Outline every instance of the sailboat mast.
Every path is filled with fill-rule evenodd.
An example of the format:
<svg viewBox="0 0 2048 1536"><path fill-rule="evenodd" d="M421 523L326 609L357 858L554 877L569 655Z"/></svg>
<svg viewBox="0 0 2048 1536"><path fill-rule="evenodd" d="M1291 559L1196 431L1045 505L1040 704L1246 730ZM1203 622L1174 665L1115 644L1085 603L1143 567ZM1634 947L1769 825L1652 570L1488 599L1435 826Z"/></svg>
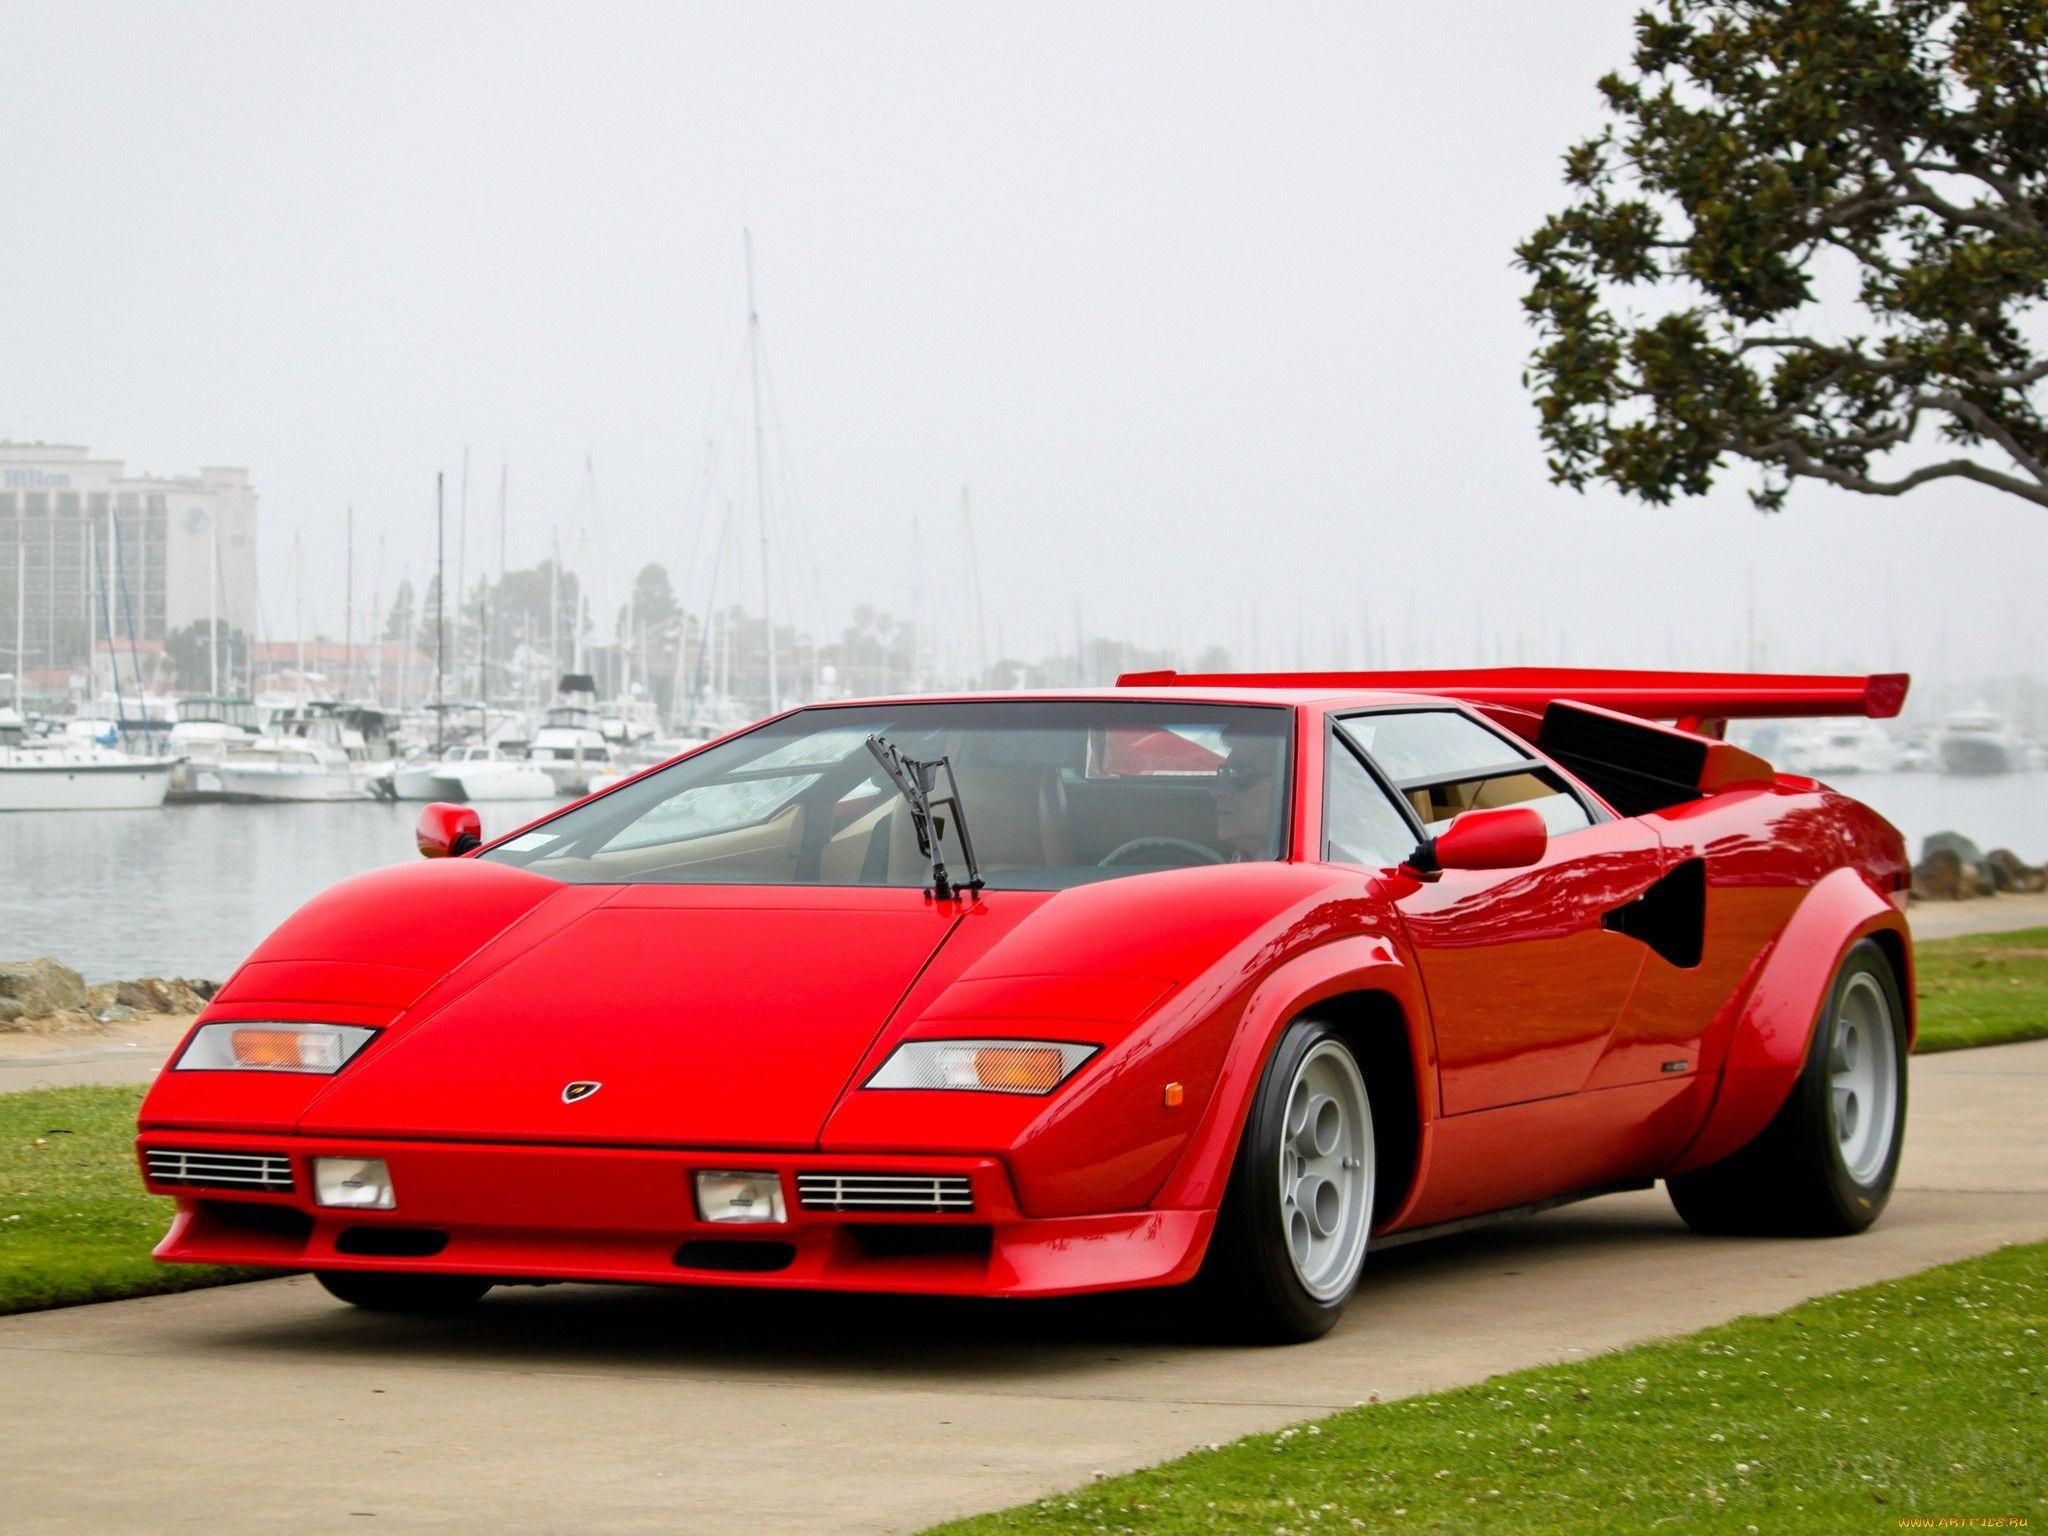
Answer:
<svg viewBox="0 0 2048 1536"><path fill-rule="evenodd" d="M83 600L88 620L87 650L88 672L87 713L96 712L98 692L97 669L98 617L96 606L98 578L97 564L98 556L96 527L87 513L85 526L86 562L82 572ZM54 570L54 553L50 559Z"/></svg>
<svg viewBox="0 0 2048 1536"><path fill-rule="evenodd" d="M467 500L469 477L469 449L464 446L461 475L459 484L456 565L456 593L455 615L457 622L456 664L459 672L461 661L460 655L463 627L463 608L466 601L466 548Z"/></svg>
<svg viewBox="0 0 2048 1536"><path fill-rule="evenodd" d="M559 656L560 577L561 565L559 530L555 529L551 537L551 553L549 587L550 614L549 629L549 673L546 686L550 693L555 689L560 675Z"/></svg>
<svg viewBox="0 0 2048 1536"><path fill-rule="evenodd" d="M293 543L293 580L295 651L299 702L303 706L307 699L302 593L301 531L295 527Z"/></svg>
<svg viewBox="0 0 2048 1536"><path fill-rule="evenodd" d="M963 526L976 647L977 675L971 686L978 687L984 686L988 663L985 618L969 490L964 484L961 490Z"/></svg>
<svg viewBox="0 0 2048 1536"><path fill-rule="evenodd" d="M497 594L502 601L506 570L507 522L509 463L501 463L498 531ZM486 707L486 723L488 728L488 671L492 634L490 619L493 611L486 596L480 611L479 699Z"/></svg>
<svg viewBox="0 0 2048 1536"><path fill-rule="evenodd" d="M922 567L922 544L919 520L914 514L911 520L911 629L912 633L911 674L908 685L908 692L922 692L927 686L924 663L925 650L924 589Z"/></svg>
<svg viewBox="0 0 2048 1536"><path fill-rule="evenodd" d="M220 616L218 512L210 519L209 534L210 549L209 560L209 690L212 698L217 701L221 696L219 635Z"/></svg>
<svg viewBox="0 0 2048 1536"><path fill-rule="evenodd" d="M752 420L754 447L756 506L762 573L763 616L766 641L768 713L774 713L778 706L779 691L776 636L773 615L765 475L765 440L761 398L761 347L760 322L756 300L751 228L744 228L743 235L748 324Z"/></svg>
<svg viewBox="0 0 2048 1536"><path fill-rule="evenodd" d="M26 572L24 527L21 519L16 519L15 642L13 663L14 705L17 714L21 714L23 706L23 674L25 670L25 579Z"/></svg>
<svg viewBox="0 0 2048 1536"><path fill-rule="evenodd" d="M435 702L435 730L437 757L444 744L445 711L442 707L445 662L445 472L436 471L436 539L437 547L435 631L436 635Z"/></svg>
<svg viewBox="0 0 2048 1536"><path fill-rule="evenodd" d="M371 603L373 657L372 662L372 702L381 707L385 701L384 688L385 641L382 631L382 579L385 569L385 538L380 532L377 539Z"/></svg>
<svg viewBox="0 0 2048 1536"><path fill-rule="evenodd" d="M353 639L353 504L349 502L345 514L345 585L344 608L344 648L345 666L344 697L354 699L356 690L355 682L356 672Z"/></svg>

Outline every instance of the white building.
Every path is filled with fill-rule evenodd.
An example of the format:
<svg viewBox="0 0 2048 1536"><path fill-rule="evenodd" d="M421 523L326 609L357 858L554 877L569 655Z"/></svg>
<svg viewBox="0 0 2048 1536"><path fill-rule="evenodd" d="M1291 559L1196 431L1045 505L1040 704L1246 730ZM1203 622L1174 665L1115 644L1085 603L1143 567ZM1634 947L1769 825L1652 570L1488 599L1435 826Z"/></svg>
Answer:
<svg viewBox="0 0 2048 1536"><path fill-rule="evenodd" d="M22 671L80 667L93 635L156 641L218 610L223 623L253 637L257 623L257 497L243 468L204 468L189 476L130 475L122 461L95 457L84 446L0 443L0 671L5 671L19 631L23 655L13 666Z"/></svg>

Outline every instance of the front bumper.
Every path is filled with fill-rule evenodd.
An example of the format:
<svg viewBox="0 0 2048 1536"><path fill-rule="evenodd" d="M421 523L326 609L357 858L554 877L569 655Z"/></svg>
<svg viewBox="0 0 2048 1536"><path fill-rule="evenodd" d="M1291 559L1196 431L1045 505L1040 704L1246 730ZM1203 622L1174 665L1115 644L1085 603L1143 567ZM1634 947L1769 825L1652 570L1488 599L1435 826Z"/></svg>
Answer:
<svg viewBox="0 0 2048 1536"><path fill-rule="evenodd" d="M1003 1164L994 1158L870 1156L237 1135L156 1127L137 1139L147 1187L179 1202L171 1230L153 1252L160 1261L332 1270L474 1274L504 1279L710 1285L998 1297L1039 1297L1178 1284L1194 1277L1213 1223L1213 1211L1142 1210L1036 1220L1021 1214ZM962 1213L814 1210L798 1203L799 1172L958 1174L970 1180L974 1208ZM152 1149L282 1155L292 1169L290 1192L187 1187L158 1181L146 1171ZM782 1182L787 1221L744 1225L704 1222L695 1214L693 1173L701 1169L775 1170ZM389 1212L323 1208L312 1203L311 1160L317 1156L374 1157L388 1162L398 1205Z"/></svg>

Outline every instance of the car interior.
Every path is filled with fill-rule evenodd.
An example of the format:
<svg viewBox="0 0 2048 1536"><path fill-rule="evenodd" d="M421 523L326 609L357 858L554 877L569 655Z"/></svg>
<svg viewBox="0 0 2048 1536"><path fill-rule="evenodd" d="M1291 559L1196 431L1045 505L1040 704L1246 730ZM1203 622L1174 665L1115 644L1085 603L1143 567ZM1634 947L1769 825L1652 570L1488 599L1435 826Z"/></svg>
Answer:
<svg viewBox="0 0 2048 1536"><path fill-rule="evenodd" d="M1156 869L1281 856L1286 822L1284 719L1252 735L1224 741L1208 720L1179 731L1171 721L1127 728L1085 723L1066 728L903 730L890 738L912 756L950 759L981 874L996 887L1048 889ZM581 883L648 882L920 886L931 880L931 864L918 846L912 812L856 734L841 727L807 753L791 747L748 755L724 774L691 774L671 788L666 773L581 808L488 854L555 878ZM1266 835L1248 843L1219 834L1219 799L1247 794ZM967 875L956 813L938 810L939 850L955 880Z"/></svg>

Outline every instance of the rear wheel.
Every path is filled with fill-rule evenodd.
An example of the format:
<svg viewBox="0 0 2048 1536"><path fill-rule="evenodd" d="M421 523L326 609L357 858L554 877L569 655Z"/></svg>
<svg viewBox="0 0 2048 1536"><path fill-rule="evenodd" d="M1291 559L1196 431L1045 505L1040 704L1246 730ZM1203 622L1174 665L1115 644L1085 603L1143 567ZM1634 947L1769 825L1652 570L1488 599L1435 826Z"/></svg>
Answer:
<svg viewBox="0 0 2048 1536"><path fill-rule="evenodd" d="M1720 1163L1668 1180L1669 1193L1681 1217L1696 1230L1709 1233L1826 1236L1860 1233L1880 1215L1893 1189L1902 1145L1907 1093L1905 1013L1896 976L1886 955L1874 941L1864 939L1843 959L1809 1046L1807 1061L1784 1106L1757 1139Z"/></svg>
<svg viewBox="0 0 2048 1536"><path fill-rule="evenodd" d="M492 1288L489 1280L456 1275L431 1275L344 1271L317 1271L315 1277L328 1292L340 1300L368 1310L427 1315L458 1312L472 1306Z"/></svg>
<svg viewBox="0 0 2048 1536"><path fill-rule="evenodd" d="M1290 1026L1272 1055L1254 1097L1198 1288L1212 1324L1230 1335L1266 1342L1295 1342L1319 1337L1333 1327L1357 1282L1366 1249L1373 1205L1376 1163L1373 1119L1364 1077L1353 1054L1334 1029L1316 1020L1301 1020Z"/></svg>

